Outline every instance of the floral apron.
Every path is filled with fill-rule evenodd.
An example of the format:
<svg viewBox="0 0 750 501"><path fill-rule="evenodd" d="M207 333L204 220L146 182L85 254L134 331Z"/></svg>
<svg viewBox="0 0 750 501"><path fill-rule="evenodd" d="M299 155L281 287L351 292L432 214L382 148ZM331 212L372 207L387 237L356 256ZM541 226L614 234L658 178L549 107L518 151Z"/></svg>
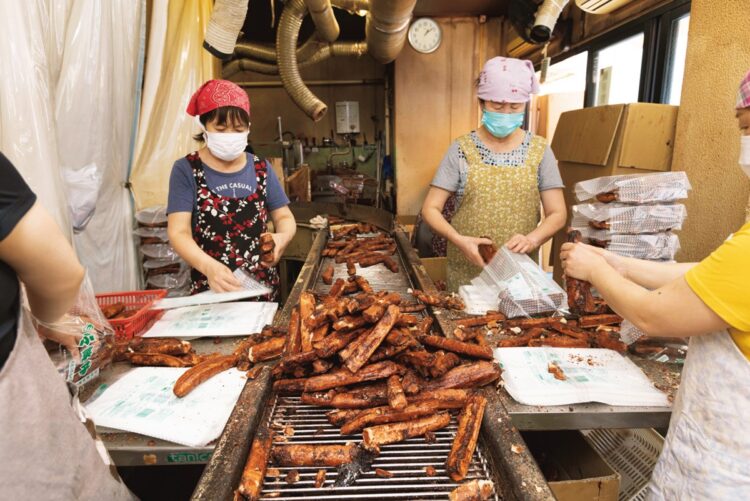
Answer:
<svg viewBox="0 0 750 501"><path fill-rule="evenodd" d="M467 181L463 198L451 224L462 235L477 237L488 236L498 245L502 245L514 234L528 234L538 225L540 217L540 197L538 187L538 169L544 155L546 140L539 136L533 136L523 166L494 166L485 164L470 135L468 134L457 139L468 164ZM456 246L449 242L447 248L447 290L457 293L459 286L467 284L481 272L481 268L470 263Z"/></svg>
<svg viewBox="0 0 750 501"><path fill-rule="evenodd" d="M202 162L196 152L186 157L192 168L197 188L197 217L193 232L194 240L204 252L227 266L233 271L239 268L245 268L256 280L273 289L273 294L256 298L261 301L273 301L277 299L279 280L278 269L261 267L260 254L260 234L267 232L268 211L266 207L267 193L267 171L265 163L255 156L253 158L257 184L256 191L247 197L241 198L227 197L216 194L208 187ZM191 295L208 290L207 277L195 269L191 269Z"/></svg>

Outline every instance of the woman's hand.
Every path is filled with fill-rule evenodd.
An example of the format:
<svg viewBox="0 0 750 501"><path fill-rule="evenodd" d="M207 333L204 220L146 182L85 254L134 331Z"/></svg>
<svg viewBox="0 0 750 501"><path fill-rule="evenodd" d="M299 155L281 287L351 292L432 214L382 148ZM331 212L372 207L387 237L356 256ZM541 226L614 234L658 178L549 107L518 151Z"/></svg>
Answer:
<svg viewBox="0 0 750 501"><path fill-rule="evenodd" d="M481 244L492 245L493 242L487 238L480 238L460 235L453 243L458 247L467 259L476 266L482 267L486 266L479 252L478 247Z"/></svg>
<svg viewBox="0 0 750 501"><path fill-rule="evenodd" d="M80 356L78 344L82 336L64 332L61 330L57 330L38 324L37 329L39 336L59 344L66 348L76 362L80 362ZM65 317L57 321L60 322L65 322Z"/></svg>
<svg viewBox="0 0 750 501"><path fill-rule="evenodd" d="M598 268L610 266L604 254L605 250L595 247L579 243L565 243L561 248L561 260L564 273L566 277L592 282L593 272Z"/></svg>
<svg viewBox="0 0 750 501"><path fill-rule="evenodd" d="M286 234L278 233L270 233L274 241L273 261L269 263L262 262L261 265L266 268L271 268L277 265L282 257L284 252L290 241L290 240Z"/></svg>
<svg viewBox="0 0 750 501"><path fill-rule="evenodd" d="M213 258L207 267L205 274L208 280L208 284L211 290L216 293L238 291L243 289L239 281L232 273L229 267L214 259Z"/></svg>
<svg viewBox="0 0 750 501"><path fill-rule="evenodd" d="M505 244L508 249L514 253L525 254L533 251L539 247L539 242L528 236L520 234L515 234Z"/></svg>

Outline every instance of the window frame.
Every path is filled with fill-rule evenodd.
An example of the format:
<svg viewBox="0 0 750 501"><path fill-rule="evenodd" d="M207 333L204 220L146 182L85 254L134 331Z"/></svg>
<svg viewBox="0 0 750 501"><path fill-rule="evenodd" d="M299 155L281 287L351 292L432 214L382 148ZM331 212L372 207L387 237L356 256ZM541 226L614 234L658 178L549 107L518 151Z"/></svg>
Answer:
<svg viewBox="0 0 750 501"><path fill-rule="evenodd" d="M691 0L676 0L669 4L656 9L649 13L609 32L605 33L577 49L574 53L565 54L566 58L584 51L589 52L584 103L585 108L595 106L596 100L596 88L598 52L609 46L641 33L644 35L644 40L638 98L638 102L657 103L668 103L668 96L674 48L673 31L674 22L690 12Z"/></svg>

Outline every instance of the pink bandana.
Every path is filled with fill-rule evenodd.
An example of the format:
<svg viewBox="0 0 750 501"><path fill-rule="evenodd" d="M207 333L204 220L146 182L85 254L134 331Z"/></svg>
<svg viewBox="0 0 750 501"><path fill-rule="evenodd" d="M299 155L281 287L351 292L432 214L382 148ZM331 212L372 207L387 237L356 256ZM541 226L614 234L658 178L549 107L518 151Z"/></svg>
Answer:
<svg viewBox="0 0 750 501"><path fill-rule="evenodd" d="M745 76L741 82L738 93L736 105L736 109L740 109L750 107L750 70Z"/></svg>
<svg viewBox="0 0 750 501"><path fill-rule="evenodd" d="M518 103L530 101L530 94L539 92L539 85L531 61L502 57L495 57L486 62L479 76L479 83L476 95L481 99L488 101Z"/></svg>
<svg viewBox="0 0 750 501"><path fill-rule="evenodd" d="M220 107L232 106L244 109L249 115L250 111L250 105L248 95L243 89L234 83L226 80L218 80L214 79L206 82L193 94L189 103L186 111L189 115L194 116L202 115Z"/></svg>

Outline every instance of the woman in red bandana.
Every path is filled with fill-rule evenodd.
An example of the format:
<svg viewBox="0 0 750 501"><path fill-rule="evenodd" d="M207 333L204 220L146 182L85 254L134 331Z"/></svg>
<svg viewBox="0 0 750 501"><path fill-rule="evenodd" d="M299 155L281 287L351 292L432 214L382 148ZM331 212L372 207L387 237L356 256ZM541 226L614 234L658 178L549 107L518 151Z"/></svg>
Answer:
<svg viewBox="0 0 750 501"><path fill-rule="evenodd" d="M255 279L275 290L273 294L263 299L276 299L279 280L276 264L296 232L296 222L288 207L289 201L268 162L245 152L250 122L250 104L247 94L236 84L223 80L210 80L200 87L191 98L186 113L195 117L198 126L203 132L195 138L205 144L201 149L176 161L171 172L168 208L168 232L171 244L179 255L191 266L191 294L211 289L217 293L238 290L242 287L233 273L238 268L246 269ZM260 257L260 236L268 231L268 218L273 222L275 247L273 263L262 263Z"/></svg>

